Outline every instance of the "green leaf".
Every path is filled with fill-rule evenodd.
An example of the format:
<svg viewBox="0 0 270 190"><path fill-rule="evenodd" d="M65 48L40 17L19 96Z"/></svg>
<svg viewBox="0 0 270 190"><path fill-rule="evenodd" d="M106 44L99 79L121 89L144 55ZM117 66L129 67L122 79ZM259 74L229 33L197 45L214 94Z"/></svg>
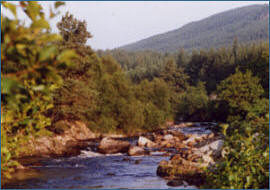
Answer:
<svg viewBox="0 0 270 190"><path fill-rule="evenodd" d="M39 2L31 1L26 2L28 3L28 6L26 8L26 12L29 17L32 21L34 21L38 18L37 17L40 13L41 8L39 4L37 3Z"/></svg>
<svg viewBox="0 0 270 190"><path fill-rule="evenodd" d="M1 77L1 93L4 94L10 94L12 89L17 86L18 86L18 83L15 81L9 78L5 77Z"/></svg>
<svg viewBox="0 0 270 190"><path fill-rule="evenodd" d="M45 43L54 42L62 40L62 37L58 34L52 34L48 35L44 35L40 37L40 41L44 42Z"/></svg>
<svg viewBox="0 0 270 190"><path fill-rule="evenodd" d="M56 9L60 7L61 6L65 5L65 2L57 1L57 3L56 1L54 5L55 9Z"/></svg>
<svg viewBox="0 0 270 190"><path fill-rule="evenodd" d="M254 174L256 173L256 168L252 166L251 169Z"/></svg>
<svg viewBox="0 0 270 190"><path fill-rule="evenodd" d="M67 66L71 66L73 65L72 60L73 59L77 58L79 56L72 50L65 50L59 55L58 55L57 59L58 61L66 63Z"/></svg>
<svg viewBox="0 0 270 190"><path fill-rule="evenodd" d="M50 29L50 26L48 22L44 19L38 19L40 20L36 20L31 24L31 28L36 29Z"/></svg>
<svg viewBox="0 0 270 190"><path fill-rule="evenodd" d="M19 124L24 125L28 125L28 123L32 120L28 118L24 119L23 121L19 122Z"/></svg>
<svg viewBox="0 0 270 190"><path fill-rule="evenodd" d="M245 185L245 188L249 188L249 187L252 182L252 177L251 176L247 176L246 178L247 182Z"/></svg>
<svg viewBox="0 0 270 190"><path fill-rule="evenodd" d="M53 57L55 54L57 49L56 48L56 47L52 45L53 46L50 46L44 47L40 53L39 57L39 61L41 61L41 62Z"/></svg>

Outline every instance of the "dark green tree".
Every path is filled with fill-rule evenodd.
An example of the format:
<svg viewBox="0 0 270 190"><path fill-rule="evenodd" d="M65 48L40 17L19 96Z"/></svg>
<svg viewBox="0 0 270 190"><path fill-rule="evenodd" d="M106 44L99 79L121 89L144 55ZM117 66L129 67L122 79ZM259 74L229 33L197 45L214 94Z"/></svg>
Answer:
<svg viewBox="0 0 270 190"><path fill-rule="evenodd" d="M256 77L255 78L249 70L245 73L238 71L223 81L221 83L218 87L217 93L218 95L218 106L221 106L220 110L224 113L228 113L232 117L237 117L240 121L246 118L248 111L262 99L264 91L260 84L260 80Z"/></svg>
<svg viewBox="0 0 270 190"><path fill-rule="evenodd" d="M161 78L175 90L173 91L180 92L181 92L185 90L188 84L187 81L189 78L184 72L183 68L178 68L175 63L174 60L169 60L166 64L161 74L160 75Z"/></svg>
<svg viewBox="0 0 270 190"><path fill-rule="evenodd" d="M86 22L78 20L68 13L66 13L61 20L57 25L60 32L64 40L57 45L61 49L65 49L65 48L73 50L80 56L77 59L73 61L73 66L64 70L63 70L61 74L64 80L63 86L57 90L54 94L54 100L55 108L53 111L53 119L54 123L60 120L66 119L81 120L87 123L94 121L96 116L98 97L99 93L97 87L99 86L99 82L102 75L102 64L99 58L95 54L92 50L90 46L86 45L87 40L92 36L87 30Z"/></svg>

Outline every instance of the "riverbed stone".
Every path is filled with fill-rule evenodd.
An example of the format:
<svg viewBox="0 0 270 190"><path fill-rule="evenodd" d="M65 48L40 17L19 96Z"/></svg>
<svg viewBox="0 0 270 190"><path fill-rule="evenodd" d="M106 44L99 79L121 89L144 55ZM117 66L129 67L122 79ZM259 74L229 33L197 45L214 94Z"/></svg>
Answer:
<svg viewBox="0 0 270 190"><path fill-rule="evenodd" d="M187 139L188 137L183 133L179 131L173 131L170 133L174 134L172 135L178 139L178 141L180 141L181 142Z"/></svg>
<svg viewBox="0 0 270 190"><path fill-rule="evenodd" d="M211 154L215 157L219 157L221 154L222 149L224 142L224 141L220 139L221 140L217 140L213 142L198 149L200 151L203 153L205 153L209 151L213 151L213 154Z"/></svg>
<svg viewBox="0 0 270 190"><path fill-rule="evenodd" d="M175 187L183 185L183 181L181 180L174 179L176 180L171 180L166 184L169 186Z"/></svg>
<svg viewBox="0 0 270 190"><path fill-rule="evenodd" d="M215 164L215 163L213 159L210 155L206 154L202 156L202 158L205 164L206 163L207 165L211 165L210 164L212 165Z"/></svg>
<svg viewBox="0 0 270 190"><path fill-rule="evenodd" d="M188 136L190 137L186 140L184 141L183 142L183 143L189 145L189 146L193 146L193 145L197 144L197 143L207 139L207 134L200 135L198 134L193 134Z"/></svg>
<svg viewBox="0 0 270 190"><path fill-rule="evenodd" d="M138 146L130 146L128 151L128 155L130 156L134 156L143 155L147 154L147 151L144 149Z"/></svg>
<svg viewBox="0 0 270 190"><path fill-rule="evenodd" d="M211 134L208 134L207 138L210 139L214 138L215 136L215 134L213 133L209 133Z"/></svg>
<svg viewBox="0 0 270 190"><path fill-rule="evenodd" d="M129 148L130 144L128 141L125 141L117 140L107 137L106 137L102 139L98 147L98 151L101 153L106 154L123 153L127 152Z"/></svg>
<svg viewBox="0 0 270 190"><path fill-rule="evenodd" d="M146 138L147 137L140 136L138 140L138 146L152 148L156 147L156 144L152 141Z"/></svg>
<svg viewBox="0 0 270 190"><path fill-rule="evenodd" d="M81 157L96 157L104 155L102 154L95 152L87 150L81 150L80 158Z"/></svg>
<svg viewBox="0 0 270 190"><path fill-rule="evenodd" d="M168 141L174 140L174 139L173 135L169 134L165 135L163 138L163 140Z"/></svg>
<svg viewBox="0 0 270 190"><path fill-rule="evenodd" d="M169 161L165 162L161 161L157 169L157 175L163 177L171 177L180 176L185 178L188 176L195 174L201 173L204 170L202 169L208 165L204 163L198 163L186 160L179 156L176 157L178 158L172 157L173 158Z"/></svg>

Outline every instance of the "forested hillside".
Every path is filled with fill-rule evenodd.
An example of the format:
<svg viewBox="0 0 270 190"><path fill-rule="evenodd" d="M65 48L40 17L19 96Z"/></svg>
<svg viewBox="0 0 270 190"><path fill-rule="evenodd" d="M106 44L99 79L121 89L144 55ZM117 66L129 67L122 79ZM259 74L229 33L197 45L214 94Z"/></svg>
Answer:
<svg viewBox="0 0 270 190"><path fill-rule="evenodd" d="M123 46L118 49L121 49L130 51L149 50L153 50L163 52L174 52L182 48L183 48L187 51L191 51L194 49L207 49L215 47L227 46L231 44L235 37L238 39L239 43L248 43L260 40L268 40L268 28L269 8L265 5L251 5L253 6L248 6L231 10L211 16L205 19L187 24L180 28L169 32L153 36L134 43Z"/></svg>

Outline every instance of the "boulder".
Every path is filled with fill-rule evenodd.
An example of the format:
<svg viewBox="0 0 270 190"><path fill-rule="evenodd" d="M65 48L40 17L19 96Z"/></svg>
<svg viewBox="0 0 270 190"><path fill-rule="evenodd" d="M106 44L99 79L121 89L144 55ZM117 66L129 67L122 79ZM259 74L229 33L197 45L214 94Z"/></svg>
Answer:
<svg viewBox="0 0 270 190"><path fill-rule="evenodd" d="M156 147L156 144L152 141L142 136L140 136L138 140L138 146L152 148Z"/></svg>
<svg viewBox="0 0 270 190"><path fill-rule="evenodd" d="M163 140L168 141L170 141L174 139L173 135L169 134L168 134L164 136L163 135Z"/></svg>
<svg viewBox="0 0 270 190"><path fill-rule="evenodd" d="M28 142L23 145L27 151L20 152L20 157L35 156L73 156L80 154L80 150L87 147L86 141L97 138L96 136L84 123L79 121L75 121L71 122L63 120L58 122L61 124L60 130L56 131L54 135L50 136L44 136L37 138L31 136Z"/></svg>
<svg viewBox="0 0 270 190"><path fill-rule="evenodd" d="M195 154L188 154L187 156L187 160L190 161L194 162L198 162L198 161L200 158L201 157Z"/></svg>
<svg viewBox="0 0 270 190"><path fill-rule="evenodd" d="M84 150L82 150L80 156L80 157L84 157L82 158L87 157L97 157L102 156L104 155L96 152L95 152Z"/></svg>
<svg viewBox="0 0 270 190"><path fill-rule="evenodd" d="M105 133L101 133L100 136L102 138L108 137L109 138L124 138L128 136L121 134L115 134L107 133L109 134Z"/></svg>
<svg viewBox="0 0 270 190"><path fill-rule="evenodd" d="M194 134L190 135L188 139L182 142L185 144L192 144L193 145L206 139L207 137L207 135L205 134L201 135L197 134Z"/></svg>
<svg viewBox="0 0 270 190"><path fill-rule="evenodd" d="M211 134L208 134L207 138L210 139L214 138L215 136L215 134L213 133L209 133Z"/></svg>
<svg viewBox="0 0 270 190"><path fill-rule="evenodd" d="M217 140L213 142L198 149L200 151L203 153L210 152L208 151L213 151L213 154L211 154L215 157L219 157L221 154L222 149L224 142L223 140Z"/></svg>
<svg viewBox="0 0 270 190"><path fill-rule="evenodd" d="M181 157L181 155L175 155L177 156L173 156L169 161L161 161L157 169L157 175L161 177L167 177L180 176L186 178L192 177L191 174L198 174L204 171L202 169L208 165L205 163L198 163L186 160Z"/></svg>
<svg viewBox="0 0 270 190"><path fill-rule="evenodd" d="M123 153L128 151L130 144L128 141L115 140L111 138L106 137L102 139L98 147L98 151L101 153L106 154Z"/></svg>
<svg viewBox="0 0 270 190"><path fill-rule="evenodd" d="M215 163L212 157L207 154L205 155L203 155L202 158L205 164L206 162L207 165L212 164L212 165L215 164Z"/></svg>
<svg viewBox="0 0 270 190"><path fill-rule="evenodd" d="M76 140L87 140L96 138L96 135L87 127L85 123L78 121L74 121L76 122L66 122L66 125L70 126L70 128L69 130L65 130L64 134L67 136L72 136L70 137Z"/></svg>
<svg viewBox="0 0 270 190"><path fill-rule="evenodd" d="M173 136L178 138L178 140L182 142L183 141L187 139L187 136L183 133L179 131L172 131L171 134L172 132Z"/></svg>
<svg viewBox="0 0 270 190"><path fill-rule="evenodd" d="M130 146L128 151L128 155L130 156L134 156L143 155L147 153L144 149L138 146Z"/></svg>
<svg viewBox="0 0 270 190"><path fill-rule="evenodd" d="M158 176L163 177L170 176L170 174L168 170L170 170L168 161L162 160L159 164L158 169L157 167L157 172L156 172Z"/></svg>
<svg viewBox="0 0 270 190"><path fill-rule="evenodd" d="M192 147L197 143L193 141L189 141L191 142L187 142L187 146Z"/></svg>
<svg viewBox="0 0 270 190"><path fill-rule="evenodd" d="M188 146L182 143L177 143L175 147L175 149L176 147L178 151L184 149L188 148L186 147Z"/></svg>
<svg viewBox="0 0 270 190"><path fill-rule="evenodd" d="M175 179L170 181L166 184L169 186L175 187L180 186L184 185L183 184L183 182L184 181Z"/></svg>

